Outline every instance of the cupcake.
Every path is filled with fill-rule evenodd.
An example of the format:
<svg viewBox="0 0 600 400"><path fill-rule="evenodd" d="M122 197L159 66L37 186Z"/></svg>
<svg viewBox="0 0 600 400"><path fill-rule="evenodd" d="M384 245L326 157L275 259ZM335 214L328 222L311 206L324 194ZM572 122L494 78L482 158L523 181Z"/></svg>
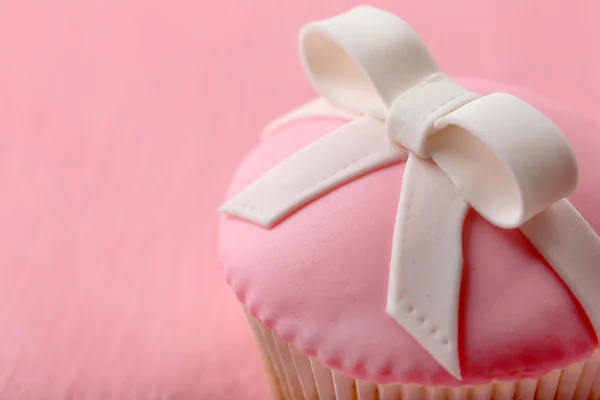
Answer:
<svg viewBox="0 0 600 400"><path fill-rule="evenodd" d="M597 349L600 330L600 195L600 136L593 126L557 104L523 90L492 82L454 79L441 72L422 40L404 21L390 13L370 7L359 7L327 20L310 23L300 31L300 55L305 71L319 97L271 123L237 170L221 212L219 245L220 259L227 280L246 311L264 358L276 400L391 400L545 400L600 399L600 353Z"/></svg>

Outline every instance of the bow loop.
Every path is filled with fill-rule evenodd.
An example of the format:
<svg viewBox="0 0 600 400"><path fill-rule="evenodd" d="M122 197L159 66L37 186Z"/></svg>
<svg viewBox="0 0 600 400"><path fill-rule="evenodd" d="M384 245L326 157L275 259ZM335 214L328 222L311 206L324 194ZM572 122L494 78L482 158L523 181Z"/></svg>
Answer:
<svg viewBox="0 0 600 400"><path fill-rule="evenodd" d="M515 228L570 194L578 184L578 169L575 156L567 140L556 125L534 107L512 95L504 93L495 93L470 102L438 120L433 126L438 130L428 138L427 149L431 157L444 172L471 206L492 224L505 228Z"/></svg>
<svg viewBox="0 0 600 400"><path fill-rule="evenodd" d="M429 75L439 72L437 64L418 34L404 21L390 13L370 7L363 6L326 20L307 24L300 33L300 49L305 71L317 91L332 103L346 110L363 114L379 119L384 119L391 105L401 93L413 86Z"/></svg>

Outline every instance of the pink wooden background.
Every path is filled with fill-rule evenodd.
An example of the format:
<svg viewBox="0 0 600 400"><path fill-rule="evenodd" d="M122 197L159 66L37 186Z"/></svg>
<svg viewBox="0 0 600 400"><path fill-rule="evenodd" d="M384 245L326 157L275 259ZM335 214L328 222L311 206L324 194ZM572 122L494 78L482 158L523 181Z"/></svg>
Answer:
<svg viewBox="0 0 600 400"><path fill-rule="evenodd" d="M353 0L54 0L0 0L0 184L3 188L0 215L0 399L161 399L240 400L265 398L266 382L239 306L222 281L216 258L216 210L236 162L256 141L258 131L271 118L313 95L296 58L296 32L306 20L329 16L361 3ZM526 86L548 96L561 99L597 121L600 98L600 3L596 0L375 0L371 4L399 13L421 33L444 69L451 74L495 79Z"/></svg>

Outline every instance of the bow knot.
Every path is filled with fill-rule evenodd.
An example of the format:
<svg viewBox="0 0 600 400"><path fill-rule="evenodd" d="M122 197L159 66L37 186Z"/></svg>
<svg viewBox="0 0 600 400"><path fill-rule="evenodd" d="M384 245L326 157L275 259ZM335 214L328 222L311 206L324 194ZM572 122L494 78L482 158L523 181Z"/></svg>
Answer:
<svg viewBox="0 0 600 400"><path fill-rule="evenodd" d="M268 172L221 208L222 212L248 220L269 228L307 203L349 181L386 165L406 161L393 240L386 311L407 331L451 374L460 379L458 348L458 313L462 266L462 230L469 205L490 223L503 228L520 228L572 290L587 313L596 332L600 332L600 274L594 272L600 253L600 239L565 198L577 186L578 172L575 156L568 142L554 123L534 107L510 94L496 93L482 97L467 90L442 73L419 36L402 20L389 13L369 7L359 7L339 16L304 26L300 36L301 56L307 75L319 93L337 107L360 117L301 150ZM568 235L561 231L560 223L569 223Z"/></svg>
<svg viewBox="0 0 600 400"><path fill-rule="evenodd" d="M460 107L480 97L459 85L447 75L440 73L436 73L427 77L400 95L392 104L386 120L386 134L392 142L403 147L412 153L422 158L430 158L426 147L427 137L437 129L436 122L441 118Z"/></svg>

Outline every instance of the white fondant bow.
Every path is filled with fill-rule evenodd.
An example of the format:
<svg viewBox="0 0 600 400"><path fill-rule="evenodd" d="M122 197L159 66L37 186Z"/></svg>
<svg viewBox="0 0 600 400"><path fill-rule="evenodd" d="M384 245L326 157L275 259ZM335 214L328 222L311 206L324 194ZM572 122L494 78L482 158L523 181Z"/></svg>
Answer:
<svg viewBox="0 0 600 400"><path fill-rule="evenodd" d="M393 241L387 307L387 312L403 327L452 375L461 378L458 350L458 312L462 265L462 226L470 205L489 222L503 228L520 228L569 286L587 313L596 331L600 333L600 274L596 266L600 253L600 239L565 198L577 186L578 174L575 156L569 144L558 128L538 110L512 95L499 93L481 97L463 88L441 72L421 39L404 21L389 13L369 7L359 7L337 17L305 26L301 33L301 54L306 71L317 91L342 110L363 116L316 141L271 170L222 207L221 212L270 227L311 200L363 174L407 158Z"/></svg>

